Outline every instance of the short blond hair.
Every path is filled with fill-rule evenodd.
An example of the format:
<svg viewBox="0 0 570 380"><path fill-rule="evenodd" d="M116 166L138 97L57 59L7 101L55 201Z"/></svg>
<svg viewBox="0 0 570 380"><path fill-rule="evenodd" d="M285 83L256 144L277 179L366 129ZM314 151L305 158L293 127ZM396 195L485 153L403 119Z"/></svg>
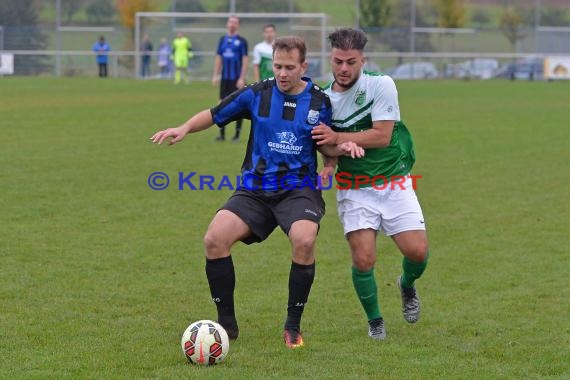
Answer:
<svg viewBox="0 0 570 380"><path fill-rule="evenodd" d="M306 56L306 46L305 41L301 38L297 36L283 36L285 37L280 37L275 40L273 44L273 53L274 55L276 50L284 50L289 52L295 49L299 50L300 63L305 62Z"/></svg>

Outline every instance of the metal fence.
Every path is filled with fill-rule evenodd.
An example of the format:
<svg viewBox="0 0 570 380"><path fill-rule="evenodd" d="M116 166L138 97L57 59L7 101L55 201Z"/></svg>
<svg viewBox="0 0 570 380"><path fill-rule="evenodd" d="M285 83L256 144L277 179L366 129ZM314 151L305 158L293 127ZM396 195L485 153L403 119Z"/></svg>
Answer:
<svg viewBox="0 0 570 380"><path fill-rule="evenodd" d="M385 52L369 52L365 69L387 73L396 79L443 79L447 78L480 79L502 78L509 79L542 79L543 71L542 62L547 55L541 54L515 53L417 52L413 53ZM59 53L55 51L5 51L4 53L13 54L16 62L32 65L41 62L43 69L39 75L55 76L55 65L56 55L60 57L61 77L94 77L98 75L98 69L93 51L65 51ZM134 62L138 52L109 52L108 75L112 78L140 78L140 75L135 75ZM189 69L190 80L207 80L211 78L214 56L214 52L195 52L195 58L191 62ZM308 76L323 81L332 80L328 57L319 53L308 54L309 66ZM145 80L172 80L172 71L162 74L157 66L156 53L151 59L150 74ZM321 64L324 65L325 76L321 75ZM38 71L36 67L27 67L31 72Z"/></svg>
<svg viewBox="0 0 570 380"><path fill-rule="evenodd" d="M371 68L386 71L392 67L411 62L431 62L437 71L437 78L454 76L455 70L449 68L462 62L479 58L494 59L501 65L517 60L548 55L570 55L570 28L561 27L557 28L540 27L536 29L528 28L521 32L522 37L515 46L511 45L499 29L468 29L454 32L433 28L402 29L367 30L370 40L367 52ZM90 49L101 33L105 35L113 50L109 53L109 73L110 77L131 78L139 76L135 71L135 56L132 34L121 28L111 28L96 30L59 31L59 51L55 49L55 38L58 32L53 28L5 28L0 28L0 53L14 55L15 75L80 76L97 76L97 67L94 54ZM195 52L189 68L191 78L197 80L210 79L212 70L215 46L203 44ZM319 48L314 50L309 47L310 76L322 77L320 68L322 64L325 72L329 71L327 54ZM151 74L149 79L161 79L154 54L151 64ZM34 35L42 41L40 48L31 47ZM156 48L161 36L152 36ZM414 51L410 51L412 35L414 39Z"/></svg>

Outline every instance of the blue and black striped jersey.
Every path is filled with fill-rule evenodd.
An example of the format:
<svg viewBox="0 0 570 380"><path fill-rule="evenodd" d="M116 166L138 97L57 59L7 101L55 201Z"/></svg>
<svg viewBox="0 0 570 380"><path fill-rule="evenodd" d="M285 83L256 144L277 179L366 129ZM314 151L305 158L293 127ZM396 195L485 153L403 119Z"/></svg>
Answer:
<svg viewBox="0 0 570 380"><path fill-rule="evenodd" d="M282 185L286 183L292 187L304 185L309 181L312 185L316 185L317 177L317 149L311 134L312 128L321 122L330 126L332 110L328 96L308 78L303 78L307 83L305 90L298 95L287 95L279 90L274 79L268 79L243 88L226 97L219 105L211 109L213 120L220 127L238 119L246 118L251 120L251 128L246 153L242 167L242 176L244 180L252 180L254 185L268 191L283 189Z"/></svg>
<svg viewBox="0 0 570 380"><path fill-rule="evenodd" d="M238 35L231 36L227 35L220 38L217 50L217 54L222 58L222 71L221 80L230 80L237 81L240 76L242 68L242 58L248 55L248 47L246 39Z"/></svg>

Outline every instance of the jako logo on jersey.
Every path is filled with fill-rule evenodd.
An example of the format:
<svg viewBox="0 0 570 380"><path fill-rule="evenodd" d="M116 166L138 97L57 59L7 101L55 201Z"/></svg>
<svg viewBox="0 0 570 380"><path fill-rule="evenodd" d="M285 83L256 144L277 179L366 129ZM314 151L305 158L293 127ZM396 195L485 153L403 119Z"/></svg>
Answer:
<svg viewBox="0 0 570 380"><path fill-rule="evenodd" d="M319 111L313 110L309 110L307 120L309 124L313 125L317 123L319 119Z"/></svg>
<svg viewBox="0 0 570 380"><path fill-rule="evenodd" d="M296 103L292 102L286 102L288 101L284 102L284 107L295 108L296 108Z"/></svg>
<svg viewBox="0 0 570 380"><path fill-rule="evenodd" d="M278 138L280 143L288 144L292 145L293 144L298 140L292 132L278 132L276 134Z"/></svg>

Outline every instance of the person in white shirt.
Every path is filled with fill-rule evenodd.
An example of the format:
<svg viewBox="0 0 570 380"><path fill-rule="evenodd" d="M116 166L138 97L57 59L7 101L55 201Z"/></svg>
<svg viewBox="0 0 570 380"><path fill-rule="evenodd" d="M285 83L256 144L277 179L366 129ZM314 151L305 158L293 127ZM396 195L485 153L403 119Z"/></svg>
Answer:
<svg viewBox="0 0 570 380"><path fill-rule="evenodd" d="M263 41L255 45L253 52L253 64L254 82L256 82L273 77L273 43L275 39L276 32L276 28L274 24L266 24L263 29Z"/></svg>

